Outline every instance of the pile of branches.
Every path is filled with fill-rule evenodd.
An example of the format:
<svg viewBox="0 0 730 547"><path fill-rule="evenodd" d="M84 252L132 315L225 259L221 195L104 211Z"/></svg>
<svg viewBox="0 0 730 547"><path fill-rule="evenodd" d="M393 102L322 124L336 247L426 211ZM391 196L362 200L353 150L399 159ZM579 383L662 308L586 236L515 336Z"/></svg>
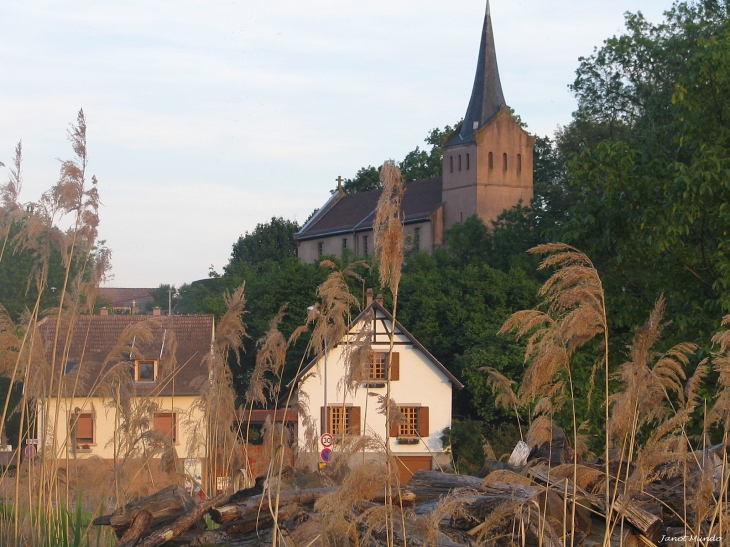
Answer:
<svg viewBox="0 0 730 547"><path fill-rule="evenodd" d="M558 427L556 436L544 445L529 447L518 444L509 465L491 460L480 477L422 470L416 472L405 487L394 482L391 495L383 485L382 467L360 464L336 485L322 486L319 472L309 474L318 480L294 482L281 481L269 488L269 481L259 480L254 487L195 503L183 488L174 485L116 510L114 514L95 519L94 524L111 526L119 539L117 547L150 547L161 545L200 547L211 545L238 547L273 544L294 547L349 545L381 547L396 545L428 546L527 545L550 547L641 546L685 544L676 538L703 534L703 530L687 529L687 489L708 487L700 481L679 480L678 469L658 468L640 492L629 492L616 477L624 473L621 461L610 461L613 476L606 487L605 462L578 463ZM702 459L709 465L716 465L725 446L710 448ZM720 538L709 538L694 545L719 545ZM709 489L721 490L720 483Z"/></svg>

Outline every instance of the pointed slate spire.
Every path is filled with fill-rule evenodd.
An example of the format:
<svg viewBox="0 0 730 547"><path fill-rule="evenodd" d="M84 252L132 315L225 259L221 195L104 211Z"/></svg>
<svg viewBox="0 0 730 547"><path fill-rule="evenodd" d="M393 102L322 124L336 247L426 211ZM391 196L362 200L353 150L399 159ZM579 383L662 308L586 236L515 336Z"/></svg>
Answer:
<svg viewBox="0 0 730 547"><path fill-rule="evenodd" d="M480 128L490 121L501 109L505 102L498 71L490 11L489 1L487 0L486 12L483 26L478 60L472 93L460 132L452 137L446 145L452 145L464 143L474 140L474 130Z"/></svg>

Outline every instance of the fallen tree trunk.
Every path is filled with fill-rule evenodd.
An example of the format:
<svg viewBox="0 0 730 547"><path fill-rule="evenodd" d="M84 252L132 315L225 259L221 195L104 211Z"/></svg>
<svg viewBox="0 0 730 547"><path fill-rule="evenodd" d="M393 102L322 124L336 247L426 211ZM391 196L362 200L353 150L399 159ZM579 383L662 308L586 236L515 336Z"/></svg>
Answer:
<svg viewBox="0 0 730 547"><path fill-rule="evenodd" d="M651 541L656 542L661 536L661 530L663 523L661 518L643 509L630 500L619 495L614 503L613 512L616 517L622 517L639 532ZM567 492L569 496L576 495L576 503L584 508L589 500L592 506L606 516L606 510L604 498L589 494L579 487L574 487L573 482L566 478L550 476L545 468L530 469L529 473L535 480L545 484L557 491L563 491L566 480L568 483Z"/></svg>
<svg viewBox="0 0 730 547"><path fill-rule="evenodd" d="M269 499L274 503L276 499L275 494L260 494L244 500L240 500L233 504L224 504L211 510L210 513L214 522L221 524L236 520L240 520L257 513L269 510ZM305 490L298 490L281 492L279 496L279 506L286 505L296 503L304 505L312 503L324 495L338 490L338 487L328 487Z"/></svg>
<svg viewBox="0 0 730 547"><path fill-rule="evenodd" d="M153 521L153 517L151 513L143 509L138 511L136 515L132 519L129 527L119 541L116 547L133 547L139 541L141 537L148 533Z"/></svg>
<svg viewBox="0 0 730 547"><path fill-rule="evenodd" d="M449 474L438 471L419 470L412 477L408 483L408 489L415 494L417 500L420 501L439 498L458 488L465 488L479 490L481 485L482 479L467 475Z"/></svg>
<svg viewBox="0 0 730 547"><path fill-rule="evenodd" d="M661 538L661 532L663 524L662 519L641 508L630 500L619 495L614 504L614 511L617 517L623 517L635 528L650 540L655 543Z"/></svg>
<svg viewBox="0 0 730 547"><path fill-rule="evenodd" d="M98 517L93 521L93 525L110 525L113 529L118 538L123 536L140 510L144 510L152 515L152 528L166 525L187 513L196 505L184 488L176 485L171 485L149 496L135 500L118 509L111 514Z"/></svg>
<svg viewBox="0 0 730 547"><path fill-rule="evenodd" d="M225 493L202 502L189 512L181 517L171 524L161 529L156 531L142 541L137 547L155 547L164 543L186 532L193 524L204 516L211 509L227 503L231 496Z"/></svg>

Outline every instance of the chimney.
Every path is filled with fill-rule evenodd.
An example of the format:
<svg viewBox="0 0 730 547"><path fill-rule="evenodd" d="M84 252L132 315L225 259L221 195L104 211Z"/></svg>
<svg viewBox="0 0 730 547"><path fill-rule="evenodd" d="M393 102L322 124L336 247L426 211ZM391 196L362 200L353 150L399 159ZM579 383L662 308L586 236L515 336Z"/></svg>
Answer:
<svg viewBox="0 0 730 547"><path fill-rule="evenodd" d="M156 305L153 309L153 316L160 316L161 314L161 307L157 306Z"/></svg>
<svg viewBox="0 0 730 547"><path fill-rule="evenodd" d="M372 288L368 288L366 292L366 306L368 306L372 303L373 299L373 290Z"/></svg>
<svg viewBox="0 0 730 547"><path fill-rule="evenodd" d="M383 303L383 295L379 293L376 297L376 301L380 304L382 305Z"/></svg>
<svg viewBox="0 0 730 547"><path fill-rule="evenodd" d="M103 316L107 316L109 315L109 311L107 307L103 306L105 307L100 308L100 315Z"/></svg>

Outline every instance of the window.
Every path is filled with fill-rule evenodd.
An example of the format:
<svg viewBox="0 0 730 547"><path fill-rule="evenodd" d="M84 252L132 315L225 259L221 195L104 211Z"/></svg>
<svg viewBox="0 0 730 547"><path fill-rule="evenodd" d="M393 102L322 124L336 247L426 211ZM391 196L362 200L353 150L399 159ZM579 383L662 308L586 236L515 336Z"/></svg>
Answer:
<svg viewBox="0 0 730 547"><path fill-rule="evenodd" d="M387 352L373 352L371 356L368 368L367 376L369 380L386 380Z"/></svg>
<svg viewBox="0 0 730 547"><path fill-rule="evenodd" d="M71 416L70 423L71 438L73 443L77 445L84 444L95 444L94 427L94 417L92 413L76 413Z"/></svg>
<svg viewBox="0 0 730 547"><path fill-rule="evenodd" d="M324 242L318 242L318 256L322 256L324 252Z"/></svg>
<svg viewBox="0 0 730 547"><path fill-rule="evenodd" d="M493 169L493 153L491 152L489 152L488 157L488 167L490 170Z"/></svg>
<svg viewBox="0 0 730 547"><path fill-rule="evenodd" d="M507 158L507 154L505 153L503 153L503 170L506 171L508 167Z"/></svg>
<svg viewBox="0 0 730 547"><path fill-rule="evenodd" d="M323 428L323 432L329 432L335 437L345 435L360 435L360 425L361 417L360 407L350 406L344 406L340 405L327 406L326 413L327 423ZM325 420L325 407L321 407L322 419L323 425Z"/></svg>
<svg viewBox="0 0 730 547"><path fill-rule="evenodd" d="M403 417L403 421L399 426L399 436L418 436L418 407L401 407L400 410Z"/></svg>
<svg viewBox="0 0 730 547"><path fill-rule="evenodd" d="M422 406L411 405L398 407L404 419L399 423L392 423L390 437L420 437L424 438L429 437L430 433L429 428L429 408Z"/></svg>
<svg viewBox="0 0 730 547"><path fill-rule="evenodd" d="M521 171L521 154L517 154L517 172L520 173Z"/></svg>
<svg viewBox="0 0 730 547"><path fill-rule="evenodd" d="M157 360L135 360L135 381L141 383L154 383L157 379Z"/></svg>
<svg viewBox="0 0 730 547"><path fill-rule="evenodd" d="M461 154L459 154L458 159L458 170L461 171L462 169L462 158Z"/></svg>
<svg viewBox="0 0 730 547"><path fill-rule="evenodd" d="M466 170L469 170L470 168L470 155L468 152L466 155Z"/></svg>
<svg viewBox="0 0 730 547"><path fill-rule="evenodd" d="M156 412L153 417L153 431L161 437L171 441L173 443L177 443L177 425L176 414L173 412Z"/></svg>
<svg viewBox="0 0 730 547"><path fill-rule="evenodd" d="M343 238L342 241L342 249L343 251L348 248L348 238Z"/></svg>
<svg viewBox="0 0 730 547"><path fill-rule="evenodd" d="M450 164L450 172L453 173L454 169L454 167L453 156L449 156Z"/></svg>
<svg viewBox="0 0 730 547"><path fill-rule="evenodd" d="M416 227L414 231L413 246L414 250L418 251L419 249L420 251L420 235L421 229L420 227Z"/></svg>
<svg viewBox="0 0 730 547"><path fill-rule="evenodd" d="M365 256L369 256L368 241L368 236L363 236L363 255Z"/></svg>

